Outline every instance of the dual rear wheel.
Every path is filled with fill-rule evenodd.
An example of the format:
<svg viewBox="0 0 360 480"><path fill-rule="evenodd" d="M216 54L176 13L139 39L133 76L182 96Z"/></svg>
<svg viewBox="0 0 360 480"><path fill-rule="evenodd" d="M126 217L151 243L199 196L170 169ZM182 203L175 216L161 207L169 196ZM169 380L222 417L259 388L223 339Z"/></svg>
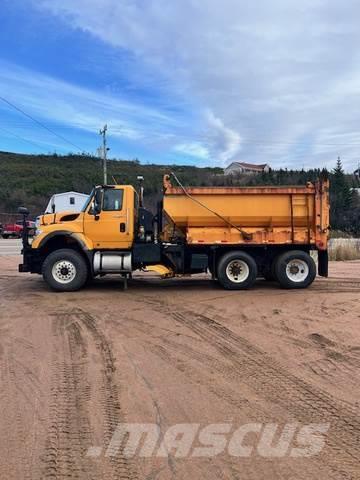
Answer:
<svg viewBox="0 0 360 480"><path fill-rule="evenodd" d="M275 279L278 281L283 288L299 289L308 287L314 280L316 276L316 265L312 257L307 252L301 251L288 251L281 254L274 260L274 264L273 271Z"/></svg>
<svg viewBox="0 0 360 480"><path fill-rule="evenodd" d="M251 287L255 282L257 275L257 265L253 257L245 252L239 251L235 251L233 252L229 252L223 255L220 259L217 266L217 277L220 284L225 288L231 290L246 289Z"/></svg>
<svg viewBox="0 0 360 480"><path fill-rule="evenodd" d="M306 288L313 282L316 276L316 266L314 261L308 253L303 251L289 251L283 253L276 257L270 270L264 275L266 279L278 281L282 288L293 289ZM231 290L248 289L253 285L257 277L257 265L253 257L245 252L241 251L235 251L224 254L220 259L217 266L217 277L221 285L225 288Z"/></svg>

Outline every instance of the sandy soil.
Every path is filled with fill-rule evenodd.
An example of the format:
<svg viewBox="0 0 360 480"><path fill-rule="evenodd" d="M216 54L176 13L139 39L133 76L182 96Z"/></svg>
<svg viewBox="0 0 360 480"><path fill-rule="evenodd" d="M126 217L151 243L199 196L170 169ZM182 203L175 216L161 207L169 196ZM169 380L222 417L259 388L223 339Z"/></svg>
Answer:
<svg viewBox="0 0 360 480"><path fill-rule="evenodd" d="M203 479L360 479L359 455L360 427L359 412L360 322L360 262L330 264L331 278L318 280L306 291L283 291L274 284L259 281L253 290L244 292L225 292L206 278L162 281L152 277L135 278L124 293L121 282L106 278L78 293L64 294L50 293L40 277L15 273L19 257L4 255L0 259L0 478L8 480L33 479ZM88 447L96 446L106 448L117 425L124 422L156 423L163 433L170 426L180 423L231 423L236 427L250 422L273 423L331 423L324 449L316 457L294 458L264 458L255 452L250 458L239 458L223 453L212 458L178 458L172 453L166 458L126 458L121 452L114 458L87 456Z"/></svg>

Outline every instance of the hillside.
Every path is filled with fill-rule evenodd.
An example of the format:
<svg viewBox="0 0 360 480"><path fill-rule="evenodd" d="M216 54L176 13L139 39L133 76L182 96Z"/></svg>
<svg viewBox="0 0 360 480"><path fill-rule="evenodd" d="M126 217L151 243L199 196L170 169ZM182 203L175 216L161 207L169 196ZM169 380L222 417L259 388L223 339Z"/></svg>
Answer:
<svg viewBox="0 0 360 480"><path fill-rule="evenodd" d="M63 156L51 155L29 155L0 152L0 212L14 213L19 205L26 205L34 215L40 213L46 206L49 199L54 193L72 190L86 193L90 192L94 184L101 184L103 180L101 167L99 159L92 157L76 155ZM128 184L137 185L137 175L143 175L145 179L145 188L149 199L161 193L162 178L164 174L173 171L177 172L186 183L192 183L200 185L208 183L211 177L223 171L219 169L174 166L142 165L136 161L121 161L109 160L108 165L108 176L109 182L113 183L112 176L120 184Z"/></svg>
<svg viewBox="0 0 360 480"><path fill-rule="evenodd" d="M334 229L360 235L360 209L359 196L350 192L350 187L359 187L359 180L353 176L344 174L340 160L332 172L316 169L305 171L283 170L271 171L265 174L225 177L221 168L199 168L191 166L159 165L144 165L137 161L119 160L109 160L108 165L108 178L110 183L114 177L117 183L137 185L137 175L143 175L145 179L146 207L153 208L161 193L163 174L174 171L185 185L299 185L315 180L321 176L329 176L331 188L331 224ZM54 193L72 190L89 193L94 184L102 184L102 171L99 159L82 155L59 156L55 155L30 155L0 152L0 222L6 221L15 214L19 205L25 205L30 209L32 218L42 212L46 206L49 199Z"/></svg>

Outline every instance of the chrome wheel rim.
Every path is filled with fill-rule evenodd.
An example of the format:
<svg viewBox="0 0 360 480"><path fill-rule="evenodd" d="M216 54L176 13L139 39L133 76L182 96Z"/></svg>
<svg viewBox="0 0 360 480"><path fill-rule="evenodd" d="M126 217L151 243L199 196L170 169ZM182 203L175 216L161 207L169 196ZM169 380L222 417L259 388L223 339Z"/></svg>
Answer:
<svg viewBox="0 0 360 480"><path fill-rule="evenodd" d="M62 284L67 284L74 280L77 272L74 264L68 260L60 260L53 265L52 272L53 278L58 282Z"/></svg>
<svg viewBox="0 0 360 480"><path fill-rule="evenodd" d="M230 261L227 266L226 271L227 278L232 282L237 283L241 283L245 281L248 277L250 272L249 267L245 261L237 259Z"/></svg>
<svg viewBox="0 0 360 480"><path fill-rule="evenodd" d="M305 281L309 274L309 267L305 261L300 259L292 259L287 263L286 268L286 272L287 278L293 282L299 283Z"/></svg>

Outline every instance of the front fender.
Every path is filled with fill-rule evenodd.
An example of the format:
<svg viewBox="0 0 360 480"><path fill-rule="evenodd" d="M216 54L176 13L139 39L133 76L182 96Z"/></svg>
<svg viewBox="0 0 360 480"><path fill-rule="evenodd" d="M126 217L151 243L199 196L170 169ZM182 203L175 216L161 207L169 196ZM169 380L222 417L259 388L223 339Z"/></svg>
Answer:
<svg viewBox="0 0 360 480"><path fill-rule="evenodd" d="M66 230L57 230L52 232L44 232L33 239L32 245L31 245L33 249L42 249L46 245L48 241L57 237L67 237L72 239L76 241L83 250L93 250L93 242L87 237L83 233L70 231Z"/></svg>

